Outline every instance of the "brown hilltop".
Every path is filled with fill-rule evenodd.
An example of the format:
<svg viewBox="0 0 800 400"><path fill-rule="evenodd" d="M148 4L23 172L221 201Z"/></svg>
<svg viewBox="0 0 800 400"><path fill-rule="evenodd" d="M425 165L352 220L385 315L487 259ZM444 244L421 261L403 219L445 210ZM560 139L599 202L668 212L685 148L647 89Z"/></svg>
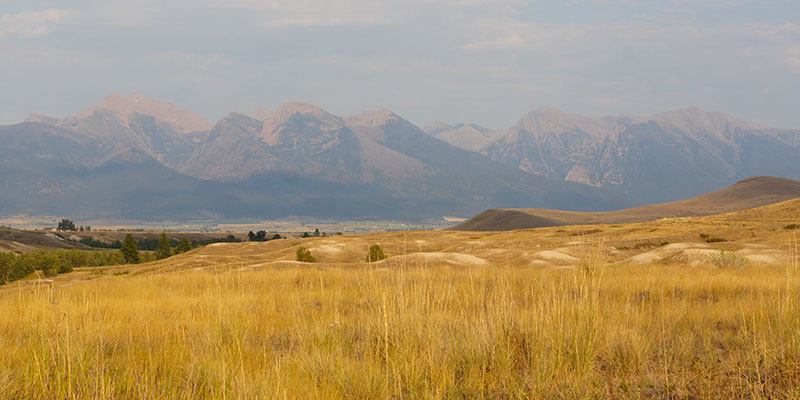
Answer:
<svg viewBox="0 0 800 400"><path fill-rule="evenodd" d="M759 176L744 179L729 187L700 196L680 201L636 207L627 209L605 212L578 212L542 209L494 209L485 211L451 229L457 230L470 231L499 231L565 225L608 224L642 222L663 218L684 217L696 217L731 212L780 202L800 197L800 181L778 177Z"/></svg>

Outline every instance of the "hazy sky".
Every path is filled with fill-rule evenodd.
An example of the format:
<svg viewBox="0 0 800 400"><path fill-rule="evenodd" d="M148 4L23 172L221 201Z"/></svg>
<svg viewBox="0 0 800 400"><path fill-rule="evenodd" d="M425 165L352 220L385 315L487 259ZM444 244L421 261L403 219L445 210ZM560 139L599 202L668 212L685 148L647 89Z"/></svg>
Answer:
<svg viewBox="0 0 800 400"><path fill-rule="evenodd" d="M721 110L747 120L780 127L800 128L800 0L564 0L542 1L486 0L293 0L235 0L231 1L191 0L64 1L2 0L0 4L0 123L19 122L32 112L58 116L70 115L99 100L112 90L166 100L199 113L212 122L230 111L249 111L260 105L273 109L286 100L309 101L341 116L369 109L388 108L420 126L438 120L449 122L475 122L491 127L508 127L536 106L552 106L583 115L646 114L692 105L708 110Z"/></svg>

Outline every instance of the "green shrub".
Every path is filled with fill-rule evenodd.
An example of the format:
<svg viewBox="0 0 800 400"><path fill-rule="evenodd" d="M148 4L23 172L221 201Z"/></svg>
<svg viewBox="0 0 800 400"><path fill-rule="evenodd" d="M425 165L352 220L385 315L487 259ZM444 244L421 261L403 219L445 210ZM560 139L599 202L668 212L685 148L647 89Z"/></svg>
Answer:
<svg viewBox="0 0 800 400"><path fill-rule="evenodd" d="M797 229L798 228L798 224L789 224L784 227L784 229L791 230Z"/></svg>
<svg viewBox="0 0 800 400"><path fill-rule="evenodd" d="M304 247L301 247L297 249L296 256L296 260L302 262L306 262L313 263L317 260L313 257L308 249Z"/></svg>
<svg viewBox="0 0 800 400"><path fill-rule="evenodd" d="M728 240L723 238L715 237L714 238L710 238L706 239L707 244L708 243L712 243L727 242Z"/></svg>
<svg viewBox="0 0 800 400"><path fill-rule="evenodd" d="M701 233L699 234L700 238L704 239L708 239L710 236L709 234L705 233Z"/></svg>
<svg viewBox="0 0 800 400"><path fill-rule="evenodd" d="M713 264L720 268L740 268L749 265L749 261L746 257L737 255L735 252L727 252L723 249L721 249L720 252L711 256L711 260Z"/></svg>
<svg viewBox="0 0 800 400"><path fill-rule="evenodd" d="M370 263L382 260L387 258L382 249L379 245L375 244L370 247L368 253L366 257L366 263Z"/></svg>

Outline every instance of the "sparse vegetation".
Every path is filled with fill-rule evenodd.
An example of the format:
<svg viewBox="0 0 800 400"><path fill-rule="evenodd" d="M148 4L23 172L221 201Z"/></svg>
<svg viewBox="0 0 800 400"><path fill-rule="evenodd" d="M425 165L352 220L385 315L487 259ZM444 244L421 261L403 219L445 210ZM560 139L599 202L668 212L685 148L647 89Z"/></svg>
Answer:
<svg viewBox="0 0 800 400"><path fill-rule="evenodd" d="M789 224L784 227L784 229L791 230L797 229L798 228L798 224Z"/></svg>
<svg viewBox="0 0 800 400"><path fill-rule="evenodd" d="M317 261L316 260L312 255L309 249L305 248L306 247L301 247L297 249L296 254L296 261L303 262L313 263Z"/></svg>
<svg viewBox="0 0 800 400"><path fill-rule="evenodd" d="M711 256L711 260L714 265L720 268L741 268L745 267L749 265L749 261L746 257L738 255L734 252L728 251L727 253L723 248L719 252Z"/></svg>
<svg viewBox="0 0 800 400"><path fill-rule="evenodd" d="M711 238L707 238L706 241L708 243L714 243L727 242L728 240L723 238L717 237L709 237Z"/></svg>
<svg viewBox="0 0 800 400"><path fill-rule="evenodd" d="M369 263L376 262L387 258L382 249L379 245L375 244L369 247L368 253L366 257L366 262Z"/></svg>

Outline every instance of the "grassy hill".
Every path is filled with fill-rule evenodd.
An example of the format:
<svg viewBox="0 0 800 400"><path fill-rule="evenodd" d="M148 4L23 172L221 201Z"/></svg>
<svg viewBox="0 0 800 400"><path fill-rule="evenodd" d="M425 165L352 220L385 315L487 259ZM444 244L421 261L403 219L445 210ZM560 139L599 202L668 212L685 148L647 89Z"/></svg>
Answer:
<svg viewBox="0 0 800 400"><path fill-rule="evenodd" d="M565 225L628 223L654 220L659 218L692 217L716 214L756 207L800 197L800 182L792 179L762 176L747 178L729 187L690 199L667 203L650 205L608 212L578 212L542 209L498 209L488 210L454 227L455 230L474 231L497 231Z"/></svg>
<svg viewBox="0 0 800 400"><path fill-rule="evenodd" d="M758 208L703 217L661 219L647 222L552 227L502 232L427 231L277 240L264 243L218 243L150 264L78 269L44 284L34 279L0 287L0 347L13 350L0 353L0 398L387 398L792 398L800 382L800 271L796 233L800 217L800 198ZM380 244L389 258L367 265L364 258L371 244ZM300 263L294 260L297 248L308 247L318 263Z"/></svg>

